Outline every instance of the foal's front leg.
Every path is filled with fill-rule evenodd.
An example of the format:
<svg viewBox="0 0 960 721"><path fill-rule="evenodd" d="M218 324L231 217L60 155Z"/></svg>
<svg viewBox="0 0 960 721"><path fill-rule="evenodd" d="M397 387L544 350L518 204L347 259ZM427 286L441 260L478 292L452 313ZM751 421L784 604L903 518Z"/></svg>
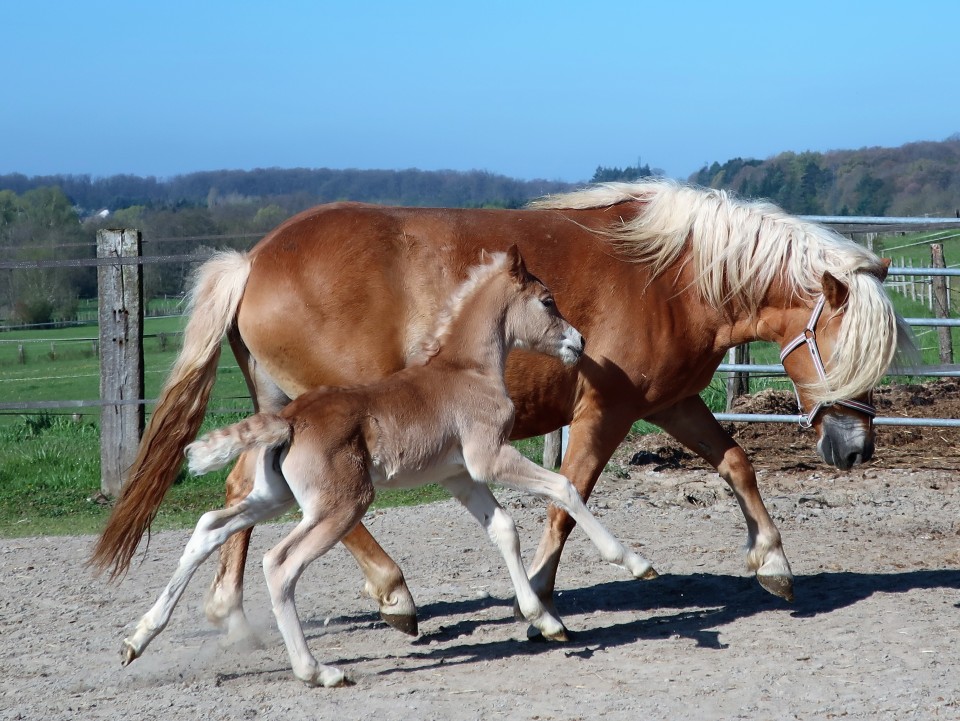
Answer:
<svg viewBox="0 0 960 721"><path fill-rule="evenodd" d="M599 551L604 561L627 568L635 578L652 579L658 575L648 560L624 547L595 517L585 505L576 490L566 477L543 468L524 457L513 446L503 445L494 457L464 447L465 461L470 472L477 480L495 481L518 490L529 492L548 499L566 510L586 533Z"/></svg>
<svg viewBox="0 0 960 721"><path fill-rule="evenodd" d="M467 474L442 482L443 486L461 502L485 529L489 537L498 548L503 556L514 586L518 606L523 616L549 640L564 641L569 640L563 623L548 611L533 590L522 562L518 535L514 521L499 504L486 484L475 481Z"/></svg>

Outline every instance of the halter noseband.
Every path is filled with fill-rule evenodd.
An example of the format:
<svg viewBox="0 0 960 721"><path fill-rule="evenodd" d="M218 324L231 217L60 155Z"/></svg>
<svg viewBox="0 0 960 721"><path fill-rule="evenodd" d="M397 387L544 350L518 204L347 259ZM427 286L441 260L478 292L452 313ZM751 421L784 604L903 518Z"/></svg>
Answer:
<svg viewBox="0 0 960 721"><path fill-rule="evenodd" d="M803 331L795 338L784 346L780 354L781 365L788 355L798 348L805 344L809 350L814 365L821 381L826 382L826 372L816 340L816 327L822 313L825 303L825 296L821 294L808 322ZM830 403L817 402L808 414L804 414L801 400L795 382L794 388L800 413L799 423L801 427L809 428L819 412L829 405L840 405L862 413L871 419L876 416L876 409L872 405L854 400L841 399Z"/></svg>

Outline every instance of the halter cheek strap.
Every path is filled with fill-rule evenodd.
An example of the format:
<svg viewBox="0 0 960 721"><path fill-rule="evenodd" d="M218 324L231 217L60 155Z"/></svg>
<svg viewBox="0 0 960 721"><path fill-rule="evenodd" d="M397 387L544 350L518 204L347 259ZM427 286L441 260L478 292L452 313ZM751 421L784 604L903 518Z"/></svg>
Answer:
<svg viewBox="0 0 960 721"><path fill-rule="evenodd" d="M796 337L784 346L780 354L781 365L788 355L801 346L806 345L810 353L813 364L821 381L826 381L826 370L816 340L816 328L825 305L825 296L821 294L808 322L803 331ZM829 405L840 405L862 413L872 419L876 414L876 409L872 405L854 400L841 399L830 403L817 402L808 414L804 414L801 400L795 382L794 387L798 405L801 411L799 423L801 427L809 428L819 412Z"/></svg>

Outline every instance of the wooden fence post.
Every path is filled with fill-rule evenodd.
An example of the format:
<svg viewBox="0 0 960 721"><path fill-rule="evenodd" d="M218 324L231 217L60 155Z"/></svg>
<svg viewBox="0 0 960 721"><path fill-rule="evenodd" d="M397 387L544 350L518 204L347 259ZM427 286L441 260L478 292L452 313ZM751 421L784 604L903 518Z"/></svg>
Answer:
<svg viewBox="0 0 960 721"><path fill-rule="evenodd" d="M562 460L562 441L561 430L558 429L544 436L543 458L542 463L543 467L552 470L560 467Z"/></svg>
<svg viewBox="0 0 960 721"><path fill-rule="evenodd" d="M728 413L732 412L735 399L743 395L749 394L749 373L745 371L732 371L727 378L726 411ZM730 363L741 364L750 364L750 358L749 345L743 344L730 350L728 359Z"/></svg>
<svg viewBox="0 0 960 721"><path fill-rule="evenodd" d="M947 276L932 276L932 308L936 317L945 319L949 317L950 313ZM952 332L950 327L938 327L939 350L940 362L946 364L953 364ZM946 268L942 243L931 244L932 268Z"/></svg>
<svg viewBox="0 0 960 721"><path fill-rule="evenodd" d="M120 401L115 405L104 405L101 410L100 434L101 456L101 490L105 495L114 497L119 494L127 471L134 461L144 425L143 391L144 387L143 338L142 267L137 261L141 252L141 231L125 229L121 230L99 230L97 234L97 259L133 259L134 263L98 265L100 377L100 399Z"/></svg>

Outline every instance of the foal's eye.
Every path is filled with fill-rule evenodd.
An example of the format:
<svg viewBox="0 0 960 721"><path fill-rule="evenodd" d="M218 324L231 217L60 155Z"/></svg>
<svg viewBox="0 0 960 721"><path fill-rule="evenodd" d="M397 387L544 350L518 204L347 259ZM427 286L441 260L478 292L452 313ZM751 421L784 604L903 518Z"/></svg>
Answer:
<svg viewBox="0 0 960 721"><path fill-rule="evenodd" d="M554 308L556 304L552 297L542 298L540 301L545 308Z"/></svg>

